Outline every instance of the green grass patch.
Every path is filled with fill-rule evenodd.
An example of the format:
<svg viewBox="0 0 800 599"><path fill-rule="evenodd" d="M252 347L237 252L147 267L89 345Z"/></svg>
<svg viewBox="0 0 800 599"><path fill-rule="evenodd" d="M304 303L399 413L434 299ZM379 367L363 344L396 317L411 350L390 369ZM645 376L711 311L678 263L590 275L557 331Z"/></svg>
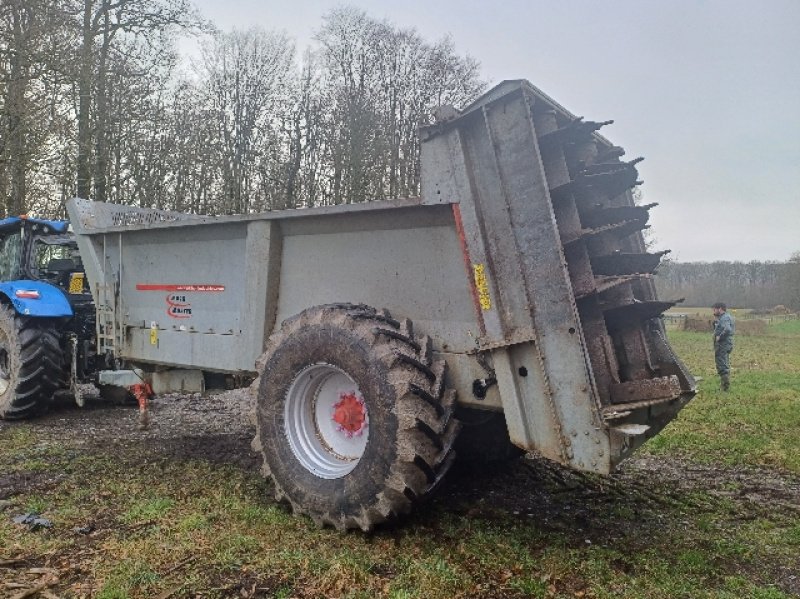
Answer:
<svg viewBox="0 0 800 599"><path fill-rule="evenodd" d="M694 460L707 463L718 462L730 465L768 466L800 474L800 454L796 432L800 429L800 332L794 333L800 323L792 321L769 326L769 335L757 337L738 337L731 357L732 369L731 391L725 393L719 390L719 381L715 371L710 334L676 331L670 332L670 342L692 372L703 378L699 386L700 393L663 432L646 444L646 451L660 455L680 453Z"/></svg>
<svg viewBox="0 0 800 599"><path fill-rule="evenodd" d="M784 322L777 322L771 325L770 326L770 331L773 335L792 336L800 336L800 319L788 320Z"/></svg>
<svg viewBox="0 0 800 599"><path fill-rule="evenodd" d="M174 500L166 497L155 497L139 501L133 504L121 517L122 522L130 524L145 521L154 521L162 519L168 516L169 512L175 504Z"/></svg>

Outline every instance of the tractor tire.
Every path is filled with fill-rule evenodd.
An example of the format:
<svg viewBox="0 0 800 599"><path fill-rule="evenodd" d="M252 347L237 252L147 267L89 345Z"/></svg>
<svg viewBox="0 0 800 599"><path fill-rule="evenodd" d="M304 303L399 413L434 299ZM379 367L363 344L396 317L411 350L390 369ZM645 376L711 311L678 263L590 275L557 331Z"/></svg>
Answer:
<svg viewBox="0 0 800 599"><path fill-rule="evenodd" d="M46 411L52 403L55 391L59 388L62 366L62 355L58 330L55 323L47 319L29 318L18 316L9 306L0 306L0 418L9 420L30 418Z"/></svg>
<svg viewBox="0 0 800 599"><path fill-rule="evenodd" d="M330 525L340 530L355 529L370 531L374 526L410 512L413 506L435 489L456 458L452 448L460 426L454 417L455 391L444 389L446 362L432 358L430 337L414 337L410 320L396 321L386 312L361 305L337 304L311 308L284 322L268 343L265 352L259 360L255 414L257 434L252 446L263 455L263 473L273 479L276 499L288 501L295 513L306 514L319 526Z"/></svg>

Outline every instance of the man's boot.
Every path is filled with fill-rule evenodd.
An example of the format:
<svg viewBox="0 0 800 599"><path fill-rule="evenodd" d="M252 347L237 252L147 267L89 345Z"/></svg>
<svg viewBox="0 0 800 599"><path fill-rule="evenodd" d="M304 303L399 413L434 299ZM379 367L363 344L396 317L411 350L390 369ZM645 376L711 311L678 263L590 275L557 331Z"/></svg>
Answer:
<svg viewBox="0 0 800 599"><path fill-rule="evenodd" d="M722 374L721 377L721 387L722 391L728 391L730 386L730 381L729 374Z"/></svg>

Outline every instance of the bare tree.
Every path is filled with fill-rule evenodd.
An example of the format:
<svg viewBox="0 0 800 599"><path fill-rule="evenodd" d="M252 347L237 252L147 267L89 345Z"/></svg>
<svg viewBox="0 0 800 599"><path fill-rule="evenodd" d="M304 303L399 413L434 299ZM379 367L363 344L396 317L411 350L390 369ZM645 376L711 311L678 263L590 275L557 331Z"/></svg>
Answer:
<svg viewBox="0 0 800 599"><path fill-rule="evenodd" d="M216 178L214 165L216 152L212 145L212 141L215 137L216 127L210 110L205 109L202 104L202 92L191 82L182 79L175 85L168 104L165 108L168 120L166 127L172 139L168 143L171 150L167 155L168 167L172 175L173 186L171 192L173 200L173 209L198 213L214 213L219 210L215 204L214 183Z"/></svg>
<svg viewBox="0 0 800 599"><path fill-rule="evenodd" d="M316 37L321 46L326 105L331 116L324 140L324 148L329 166L326 200L331 203L354 202L419 193L419 149L417 135L419 127L429 123L434 109L442 104L461 105L473 99L485 85L478 79L478 63L472 59L456 56L451 39L445 38L432 45L425 42L414 29L397 29L388 22L375 20L359 9L348 7L333 10L326 15L323 25Z"/></svg>
<svg viewBox="0 0 800 599"><path fill-rule="evenodd" d="M89 197L93 170L95 199L104 200L106 195L108 99L108 69L111 52L120 38L133 36L154 47L159 38L172 30L199 27L202 23L189 0L73 0L79 3L81 40L77 85L79 98L77 117L78 123L77 192L80 197ZM95 153L95 168L91 169L93 144Z"/></svg>
<svg viewBox="0 0 800 599"><path fill-rule="evenodd" d="M212 145L216 151L216 166L220 179L220 190L223 200L222 211L239 213L270 208L273 194L280 186L271 181L275 159L285 150L281 148L278 127L290 104L294 54L294 45L284 34L269 33L259 29L217 34L203 50L203 87L204 101L216 130Z"/></svg>
<svg viewBox="0 0 800 599"><path fill-rule="evenodd" d="M172 51L169 41L165 41L163 50L156 52L148 45L129 40L119 46L109 58L106 103L107 118L103 128L102 145L99 136L95 147L102 148L95 163L95 189L99 189L98 181L103 181L106 200L121 203L134 203L144 206L162 206L171 203L171 173L168 162L173 151L170 147L173 136L170 114L173 72L177 58Z"/></svg>
<svg viewBox="0 0 800 599"><path fill-rule="evenodd" d="M59 57L68 39L60 30L65 17L65 7L62 2L46 0L1 0L0 8L0 102L0 192L6 199L3 209L10 214L19 214L26 211L29 204L29 183L37 175L32 167L35 163L44 164L50 147L48 143L51 138L51 121L60 118L60 112L56 107L59 101Z"/></svg>
<svg viewBox="0 0 800 599"><path fill-rule="evenodd" d="M322 79L316 55L309 49L305 53L298 84L295 102L285 126L285 134L289 144L288 158L286 166L286 188L284 208L292 208L304 205L311 206L319 203L321 186L320 179L324 167L322 153L323 145L322 138L324 134L327 107L320 89Z"/></svg>

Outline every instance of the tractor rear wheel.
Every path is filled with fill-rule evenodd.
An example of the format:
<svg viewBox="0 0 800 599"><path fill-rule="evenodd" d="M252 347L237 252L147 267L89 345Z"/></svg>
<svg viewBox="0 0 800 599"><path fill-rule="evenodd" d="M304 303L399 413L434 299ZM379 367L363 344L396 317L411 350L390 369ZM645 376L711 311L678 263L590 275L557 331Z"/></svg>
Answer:
<svg viewBox="0 0 800 599"><path fill-rule="evenodd" d="M62 354L59 341L59 334L55 323L47 319L29 318L18 316L9 306L0 306L0 419L25 419L42 413L48 409L58 388L62 369Z"/></svg>
<svg viewBox="0 0 800 599"><path fill-rule="evenodd" d="M319 525L331 525L341 530L359 528L365 531L407 512L438 485L454 460L453 444L460 426L453 417L456 391L444 389L445 361L433 358L429 337L414 337L410 321L397 322L386 312L361 305L339 304L311 308L284 322L268 342L266 351L260 360L256 410L257 436L252 445L263 454L264 473L273 479L277 499L288 501L295 512L308 515Z"/></svg>

